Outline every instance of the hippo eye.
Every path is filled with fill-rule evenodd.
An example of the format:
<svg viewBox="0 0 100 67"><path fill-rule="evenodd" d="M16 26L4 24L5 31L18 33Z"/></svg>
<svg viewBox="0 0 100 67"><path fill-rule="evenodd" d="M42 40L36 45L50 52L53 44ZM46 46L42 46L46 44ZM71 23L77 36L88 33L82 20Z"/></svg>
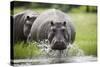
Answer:
<svg viewBox="0 0 100 67"><path fill-rule="evenodd" d="M30 16L27 16L27 20L30 20Z"/></svg>
<svg viewBox="0 0 100 67"><path fill-rule="evenodd" d="M66 21L64 21L63 25L66 26Z"/></svg>
<svg viewBox="0 0 100 67"><path fill-rule="evenodd" d="M51 22L51 26L54 26L54 24L52 20Z"/></svg>

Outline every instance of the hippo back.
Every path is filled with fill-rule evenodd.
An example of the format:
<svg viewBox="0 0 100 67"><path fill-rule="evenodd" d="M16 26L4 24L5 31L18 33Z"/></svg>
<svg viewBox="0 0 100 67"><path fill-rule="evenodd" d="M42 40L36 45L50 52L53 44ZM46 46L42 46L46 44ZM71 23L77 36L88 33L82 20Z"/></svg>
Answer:
<svg viewBox="0 0 100 67"><path fill-rule="evenodd" d="M73 42L74 38L72 38L73 36L71 35L75 34L75 31L73 25L71 23L71 19L69 19L69 18L66 14L59 10L55 9L50 9L44 12L39 16L38 17L33 24L29 35L31 41L32 40L37 40L35 41L46 39L48 38L48 35L50 27L50 22L53 21L55 23L61 23L65 21L66 21L66 28L68 31L70 37L70 41Z"/></svg>
<svg viewBox="0 0 100 67"><path fill-rule="evenodd" d="M24 34L24 25L26 22L27 16L32 17L33 17L33 21L32 19L33 23L34 21L38 15L39 14L30 10L28 10L17 14L13 16L14 21L13 24L13 38L14 42L21 41L27 39L27 38Z"/></svg>

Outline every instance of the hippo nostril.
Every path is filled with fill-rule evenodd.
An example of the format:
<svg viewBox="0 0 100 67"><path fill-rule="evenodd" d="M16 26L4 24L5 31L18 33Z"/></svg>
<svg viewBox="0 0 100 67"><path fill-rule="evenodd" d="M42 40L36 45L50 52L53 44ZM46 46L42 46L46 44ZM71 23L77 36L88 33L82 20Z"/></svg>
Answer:
<svg viewBox="0 0 100 67"><path fill-rule="evenodd" d="M62 41L57 41L53 44L52 49L55 50L62 50L66 49L66 47L65 43L61 40Z"/></svg>

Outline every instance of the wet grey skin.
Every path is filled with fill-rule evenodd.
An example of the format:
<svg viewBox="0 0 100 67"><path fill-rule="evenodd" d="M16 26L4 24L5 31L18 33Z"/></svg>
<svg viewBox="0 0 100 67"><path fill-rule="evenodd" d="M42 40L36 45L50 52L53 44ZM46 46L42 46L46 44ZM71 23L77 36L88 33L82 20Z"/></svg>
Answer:
<svg viewBox="0 0 100 67"><path fill-rule="evenodd" d="M76 31L75 33L75 28L72 23L72 21L69 17L68 15L61 11L56 9L50 9L48 10L47 10L40 14L37 18L32 25L30 32L27 39L27 42L30 42L34 40L38 42L41 41L45 40L45 39L49 40L49 45L50 45L52 50L62 50L66 49L68 44L70 43L71 45L74 41L75 39L75 35Z"/></svg>
<svg viewBox="0 0 100 67"><path fill-rule="evenodd" d="M26 41L27 39L27 37L30 31L31 27L34 22L34 21L37 17L39 14L36 12L29 10L28 10L15 14L16 15L12 16L13 22L13 43L15 43L19 41Z"/></svg>

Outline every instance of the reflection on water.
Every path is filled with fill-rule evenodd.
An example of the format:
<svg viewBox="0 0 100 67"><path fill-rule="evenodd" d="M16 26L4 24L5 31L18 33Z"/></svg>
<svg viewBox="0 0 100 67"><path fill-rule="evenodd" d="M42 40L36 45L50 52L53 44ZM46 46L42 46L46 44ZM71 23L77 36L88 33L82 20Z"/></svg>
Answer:
<svg viewBox="0 0 100 67"><path fill-rule="evenodd" d="M97 61L97 58L92 56L82 56L78 57L73 57L59 58L43 58L29 59L21 59L12 61L16 64L13 65L31 65L44 64L48 64L61 63L71 63L75 62L73 63L84 62L88 62Z"/></svg>
<svg viewBox="0 0 100 67"><path fill-rule="evenodd" d="M48 64L61 63L65 63L80 62L85 62L96 61L97 59L97 57L93 56L85 56L84 51L78 48L78 46L74 44L75 45L68 44L70 45L68 45L66 50L60 50L62 51L54 50L50 49L50 45L48 45L48 41L46 40L44 43L43 40L40 44L40 45L37 46L41 49L41 53L42 55L37 57L33 57L30 59L22 59L12 60L14 63L14 65L31 65L44 64Z"/></svg>

